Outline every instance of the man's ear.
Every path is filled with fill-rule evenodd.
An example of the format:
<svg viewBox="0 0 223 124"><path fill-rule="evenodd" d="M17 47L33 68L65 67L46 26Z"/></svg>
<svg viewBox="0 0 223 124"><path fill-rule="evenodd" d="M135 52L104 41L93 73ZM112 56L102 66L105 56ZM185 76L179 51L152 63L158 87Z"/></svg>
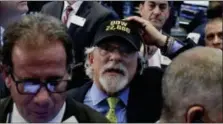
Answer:
<svg viewBox="0 0 223 124"><path fill-rule="evenodd" d="M144 5L146 1L142 2L140 2L139 7L139 13L142 17L142 13Z"/></svg>
<svg viewBox="0 0 223 124"><path fill-rule="evenodd" d="M11 87L11 82L8 76L6 79L5 77L5 84L8 89Z"/></svg>
<svg viewBox="0 0 223 124"><path fill-rule="evenodd" d="M185 115L185 122L188 123L200 123L204 122L205 111L203 107L199 106L193 106L189 108Z"/></svg>
<svg viewBox="0 0 223 124"><path fill-rule="evenodd" d="M166 16L166 20L169 19L171 11L171 7L169 5L168 11Z"/></svg>
<svg viewBox="0 0 223 124"><path fill-rule="evenodd" d="M93 53L90 53L89 56L88 54L89 64L93 64L94 60Z"/></svg>
<svg viewBox="0 0 223 124"><path fill-rule="evenodd" d="M11 87L11 80L10 75L8 71L8 68L7 70L4 66L2 71L1 74L1 75L4 80L6 87L9 88Z"/></svg>
<svg viewBox="0 0 223 124"><path fill-rule="evenodd" d="M11 87L11 79L9 75L3 74L2 75L2 76L4 80L6 87L9 88Z"/></svg>

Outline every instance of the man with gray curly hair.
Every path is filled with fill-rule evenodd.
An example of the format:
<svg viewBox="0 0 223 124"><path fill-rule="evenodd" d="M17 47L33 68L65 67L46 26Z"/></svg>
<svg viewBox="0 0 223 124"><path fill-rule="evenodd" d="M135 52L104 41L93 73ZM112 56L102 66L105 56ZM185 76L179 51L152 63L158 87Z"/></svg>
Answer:
<svg viewBox="0 0 223 124"><path fill-rule="evenodd" d="M222 51L217 49L204 47L198 47L187 51L183 53L176 57L167 69L164 75L163 79L162 86L164 101L164 106L162 115L160 121L162 123L197 123L214 123L212 122L223 123L223 113L222 94L223 96L222 87L223 86L222 79Z"/></svg>
<svg viewBox="0 0 223 124"><path fill-rule="evenodd" d="M80 88L78 88L70 91L69 94L76 100L80 101L101 113L107 117L111 122L125 123L142 122L156 122L157 119L159 119L161 106L161 79L162 73L161 69L157 68L144 68L141 59L139 55L139 51L142 40L139 32L140 28L138 24L131 21L117 20L109 21L102 24L96 34L91 48L86 49L86 53L87 57L85 62L86 74L93 80Z"/></svg>

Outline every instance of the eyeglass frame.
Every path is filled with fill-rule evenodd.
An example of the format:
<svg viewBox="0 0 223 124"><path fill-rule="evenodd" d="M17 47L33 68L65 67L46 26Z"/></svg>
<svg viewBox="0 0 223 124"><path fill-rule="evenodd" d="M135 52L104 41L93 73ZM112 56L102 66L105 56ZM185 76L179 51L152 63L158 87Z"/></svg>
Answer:
<svg viewBox="0 0 223 124"><path fill-rule="evenodd" d="M115 51L119 53L121 56L126 57L138 51L133 48L129 48L125 46L126 47L120 47L122 46L117 47L110 44L104 43L102 43L98 45L95 47L99 48L99 52L101 56L104 56L111 53L114 53ZM102 51L103 50L107 53L101 53Z"/></svg>
<svg viewBox="0 0 223 124"><path fill-rule="evenodd" d="M18 77L14 72L14 75L11 71L9 74L12 78L13 81L15 82L17 91L21 94L24 95L33 95L38 94L43 86L45 87L49 94L50 93L61 93L66 92L67 87L66 85L65 91L55 92L50 91L47 85L49 84L46 80L44 81L38 80L40 83L37 84L40 85L39 89L34 93L25 93L20 91L18 87L18 85L23 83L24 81L24 79L20 80L16 80L15 77L15 76ZM64 80L63 79L66 75L65 73L64 76L61 78L57 80L56 80L52 82L57 82L57 84L59 84L58 82L67 82L67 83L72 80L71 79L70 73L68 79Z"/></svg>

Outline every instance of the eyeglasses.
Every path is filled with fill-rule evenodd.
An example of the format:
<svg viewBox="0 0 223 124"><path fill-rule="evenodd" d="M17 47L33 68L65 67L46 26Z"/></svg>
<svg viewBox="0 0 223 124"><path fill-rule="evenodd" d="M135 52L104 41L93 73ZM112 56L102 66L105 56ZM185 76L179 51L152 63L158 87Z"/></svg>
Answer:
<svg viewBox="0 0 223 124"><path fill-rule="evenodd" d="M16 80L15 78L15 74L11 74L13 73L10 74L13 80L16 84L17 91L21 94L23 94L34 95L38 93L42 87L44 87L46 88L48 92L53 93L61 93L66 91L67 89L67 82L71 80L71 76L68 77L68 79L64 79L65 75L64 76L59 78L57 77L50 79L44 80L46 81L42 81L39 79L29 78L20 80Z"/></svg>
<svg viewBox="0 0 223 124"><path fill-rule="evenodd" d="M130 47L126 46L119 46L119 47L109 44L101 44L101 45L97 47L101 48L99 49L99 53L103 56L109 54L109 53L113 53L114 51L118 51L119 52L121 56L127 56L135 52L136 52L136 50Z"/></svg>

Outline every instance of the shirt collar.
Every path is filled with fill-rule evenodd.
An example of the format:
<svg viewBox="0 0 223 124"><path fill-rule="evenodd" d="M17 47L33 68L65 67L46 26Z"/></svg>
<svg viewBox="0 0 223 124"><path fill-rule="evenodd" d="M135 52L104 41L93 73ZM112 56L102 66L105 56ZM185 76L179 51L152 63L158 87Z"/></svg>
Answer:
<svg viewBox="0 0 223 124"><path fill-rule="evenodd" d="M125 89L120 93L119 97L125 105L126 107L128 102L129 88L127 88Z"/></svg>
<svg viewBox="0 0 223 124"><path fill-rule="evenodd" d="M77 13L78 10L83 2L82 0L78 0L73 4L70 6L72 7L74 12ZM64 1L64 4L63 13L66 9L68 5L69 7L69 3L66 1Z"/></svg>
<svg viewBox="0 0 223 124"><path fill-rule="evenodd" d="M15 103L13 104L12 119L12 123L28 123L20 114L18 111L18 110ZM65 101L62 107L57 115L58 116L56 116L50 121L48 122L51 123L58 123L62 122L62 119L64 115L66 106L66 105Z"/></svg>
<svg viewBox="0 0 223 124"><path fill-rule="evenodd" d="M108 97L108 95L102 91L97 87L95 83L94 82L90 90L90 95L94 106L98 104L102 101ZM128 100L129 90L129 89L130 88L127 88L118 94L120 95L118 96L127 107Z"/></svg>

